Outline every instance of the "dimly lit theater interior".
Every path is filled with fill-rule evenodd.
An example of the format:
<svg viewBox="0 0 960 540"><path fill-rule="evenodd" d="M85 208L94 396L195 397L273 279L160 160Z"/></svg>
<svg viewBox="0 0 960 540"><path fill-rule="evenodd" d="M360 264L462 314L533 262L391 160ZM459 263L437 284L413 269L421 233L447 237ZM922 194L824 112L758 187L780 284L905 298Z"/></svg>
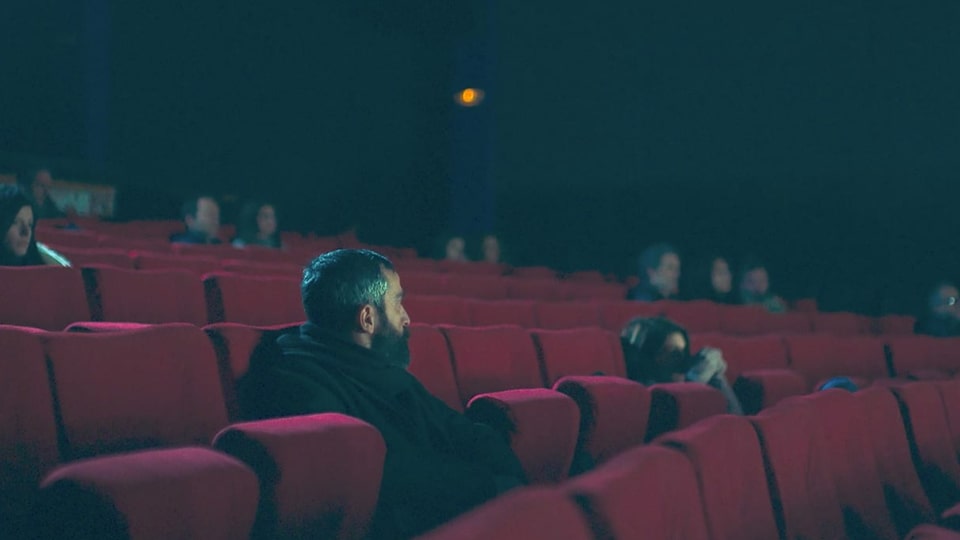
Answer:
<svg viewBox="0 0 960 540"><path fill-rule="evenodd" d="M844 0L711 2L427 0L324 2L151 2L35 0L4 4L0 17L0 218L0 539L215 540L663 540L960 540L960 3Z"/></svg>

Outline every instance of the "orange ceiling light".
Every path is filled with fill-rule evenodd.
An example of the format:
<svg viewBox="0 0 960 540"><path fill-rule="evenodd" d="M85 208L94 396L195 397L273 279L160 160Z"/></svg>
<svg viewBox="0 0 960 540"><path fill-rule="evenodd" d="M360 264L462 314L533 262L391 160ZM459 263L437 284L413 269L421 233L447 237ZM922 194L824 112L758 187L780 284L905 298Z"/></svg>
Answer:
<svg viewBox="0 0 960 540"><path fill-rule="evenodd" d="M458 105L465 107L474 107L482 103L485 94L483 90L478 88L466 88L456 93L455 100Z"/></svg>

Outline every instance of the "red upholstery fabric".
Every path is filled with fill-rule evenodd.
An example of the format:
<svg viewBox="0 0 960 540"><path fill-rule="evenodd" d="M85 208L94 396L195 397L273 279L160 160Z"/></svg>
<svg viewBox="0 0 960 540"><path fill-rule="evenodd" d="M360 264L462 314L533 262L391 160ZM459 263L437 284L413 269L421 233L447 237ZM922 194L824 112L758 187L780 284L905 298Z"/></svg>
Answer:
<svg viewBox="0 0 960 540"><path fill-rule="evenodd" d="M905 540L960 540L960 532L931 525L920 525L911 531L905 538Z"/></svg>
<svg viewBox="0 0 960 540"><path fill-rule="evenodd" d="M197 325L206 324L206 312L203 285L194 273L180 270L141 271L104 267L82 269L92 317L95 321L117 321L147 323L185 322Z"/></svg>
<svg viewBox="0 0 960 540"><path fill-rule="evenodd" d="M632 447L640 445L644 442L650 414L651 398L649 390L641 384L631 380L615 377L569 376L556 381L554 389L570 397L575 401L580 411L579 447L596 463L602 463Z"/></svg>
<svg viewBox="0 0 960 540"><path fill-rule="evenodd" d="M579 271L571 273L565 276L566 281L580 282L603 283L607 281L606 277L600 271L592 270L587 270L583 271Z"/></svg>
<svg viewBox="0 0 960 540"><path fill-rule="evenodd" d="M668 431L684 428L708 417L725 413L727 409L726 400L718 390L700 383L669 383L650 386L651 396L651 413L647 435L648 440Z"/></svg>
<svg viewBox="0 0 960 540"><path fill-rule="evenodd" d="M619 339L612 332L598 328L578 328L565 330L533 330L531 335L536 345L546 378L547 385L551 386L559 379L567 375L602 375L625 376L625 365Z"/></svg>
<svg viewBox="0 0 960 540"><path fill-rule="evenodd" d="M283 263L255 262L247 260L225 260L221 262L221 268L229 273L260 276L274 276L300 279L303 270L302 266L297 264Z"/></svg>
<svg viewBox="0 0 960 540"><path fill-rule="evenodd" d="M78 269L66 267L40 266L36 267L0 267L0 321L4 324L32 327L48 330L61 330L72 322L90 320L90 314L84 290L83 280Z"/></svg>
<svg viewBox="0 0 960 540"><path fill-rule="evenodd" d="M627 451L595 471L574 478L564 486L565 491L584 501L592 522L605 533L598 538L640 538L706 540L708 536L696 477L689 461L680 453L658 446L647 446Z"/></svg>
<svg viewBox="0 0 960 540"><path fill-rule="evenodd" d="M508 295L508 283L506 279L497 275L450 274L449 274L447 278L447 290L452 294L468 298L493 300L506 299Z"/></svg>
<svg viewBox="0 0 960 540"><path fill-rule="evenodd" d="M539 328L548 329L561 329L585 327L595 327L600 326L599 304L588 302L538 302L534 305Z"/></svg>
<svg viewBox="0 0 960 540"><path fill-rule="evenodd" d="M916 318L912 316L902 315L889 315L878 318L875 322L874 329L876 333L891 335L912 335L914 331L914 327L916 322Z"/></svg>
<svg viewBox="0 0 960 540"><path fill-rule="evenodd" d="M233 323L217 323L204 328L216 352L221 384L229 419L233 422L247 418L242 396L238 388L238 383L247 373L253 364L260 362L268 362L280 357L282 353L276 342L278 337L284 334L299 332L299 325L285 325L269 327L255 327Z"/></svg>
<svg viewBox="0 0 960 540"><path fill-rule="evenodd" d="M358 539L365 538L377 501L386 449L383 439L374 427L360 420L340 414L331 413L274 419L231 425L216 436L213 446L240 459L254 469L260 480L262 504L258 532L266 537Z"/></svg>
<svg viewBox="0 0 960 540"><path fill-rule="evenodd" d="M681 325L689 332L712 332L719 331L721 327L722 306L710 301L699 300L687 302L664 302L664 315L671 320Z"/></svg>
<svg viewBox="0 0 960 540"><path fill-rule="evenodd" d="M46 349L61 420L64 458L73 459L106 453L149 447L205 443L226 424L227 418L214 351L203 330L187 324L170 324L129 331L96 334L64 333L46 335Z"/></svg>
<svg viewBox="0 0 960 540"><path fill-rule="evenodd" d="M42 226L36 227L36 241L41 243L46 244L76 248L94 248L98 246L98 237L93 233L89 231L55 229Z"/></svg>
<svg viewBox="0 0 960 540"><path fill-rule="evenodd" d="M556 279L505 278L508 284L508 297L516 299L545 300L562 300L566 298L567 294L565 284Z"/></svg>
<svg viewBox="0 0 960 540"><path fill-rule="evenodd" d="M300 293L300 280L291 278L242 276L227 274L213 274L204 278L204 284L209 322L233 322L257 326L267 326L289 324L303 321L305 316Z"/></svg>
<svg viewBox="0 0 960 540"><path fill-rule="evenodd" d="M474 421L487 424L509 437L512 448L522 465L530 483L556 483L565 479L571 467L577 440L580 419L578 407L570 397L552 390L536 388L534 389L510 390L476 396L469 402L466 413Z"/></svg>
<svg viewBox="0 0 960 540"><path fill-rule="evenodd" d="M798 312L789 312L785 313L769 313L761 319L761 329L764 333L791 334L803 334L812 332L812 323L809 314Z"/></svg>
<svg viewBox="0 0 960 540"><path fill-rule="evenodd" d="M73 267L81 267L89 265L103 265L112 266L117 268L134 269L134 261L125 250L120 249L100 248L67 248L57 247L56 251L67 258Z"/></svg>
<svg viewBox="0 0 960 540"><path fill-rule="evenodd" d="M956 504L960 498L960 465L950 437L950 429L943 401L935 384L931 383L916 383L900 386L892 389L899 403L916 468L925 489L938 513Z"/></svg>
<svg viewBox="0 0 960 540"><path fill-rule="evenodd" d="M560 539L567 540L592 540L594 536L576 504L561 491L547 488L525 488L504 495L418 538L420 540L548 540Z"/></svg>
<svg viewBox="0 0 960 540"><path fill-rule="evenodd" d="M404 272L399 274L402 288L406 293L414 295L449 295L453 294L448 286L448 276L443 274L437 273Z"/></svg>
<svg viewBox="0 0 960 540"><path fill-rule="evenodd" d="M27 537L27 521L39 481L58 461L56 424L42 345L43 331L0 325L0 409L0 514L5 532L0 532L1 538Z"/></svg>
<svg viewBox="0 0 960 540"><path fill-rule="evenodd" d="M87 539L115 538L144 539L199 538L214 540L230 540L249 537L254 523L258 501L258 479L248 467L228 456L203 448L178 448L104 457L66 465L53 472L43 483L40 494L47 537Z"/></svg>
<svg viewBox="0 0 960 540"><path fill-rule="evenodd" d="M466 306L470 319L471 324L475 326L486 326L508 324L517 325L526 328L537 328L537 323L533 300L500 300L496 301L468 300Z"/></svg>
<svg viewBox="0 0 960 540"><path fill-rule="evenodd" d="M452 367L449 349L445 338L439 330L431 326L419 324L411 324L409 346L411 362L408 369L424 386L430 393L439 398L455 410L463 412L463 406Z"/></svg>
<svg viewBox="0 0 960 540"><path fill-rule="evenodd" d="M503 264L480 262L466 262L446 260L440 260L435 263L437 269L443 272L448 272L452 274L467 275L494 276L500 276L504 273L505 267Z"/></svg>
<svg viewBox="0 0 960 540"><path fill-rule="evenodd" d="M759 436L772 501L782 538L792 538L847 539L840 502L827 460L830 459L819 429L813 407L795 404L768 409L750 419Z"/></svg>
<svg viewBox="0 0 960 540"><path fill-rule="evenodd" d="M625 298L627 293L627 286L621 284L613 283L573 282L567 282L566 287L568 297L575 300L602 301L619 301Z"/></svg>
<svg viewBox="0 0 960 540"><path fill-rule="evenodd" d="M956 379L935 384L943 401L951 439L954 450L960 460L960 380Z"/></svg>
<svg viewBox="0 0 960 540"><path fill-rule="evenodd" d="M121 332L148 328L153 325L146 323L118 322L102 322L93 321L89 322L83 322L73 323L64 330L68 332L91 333Z"/></svg>
<svg viewBox="0 0 960 540"><path fill-rule="evenodd" d="M886 339L892 358L895 375L899 377L915 377L931 371L939 371L949 376L960 373L960 338L937 338L925 336L895 336Z"/></svg>
<svg viewBox="0 0 960 540"><path fill-rule="evenodd" d="M745 306L723 306L720 329L724 334L743 335L753 335L762 333L765 326L765 320L769 314L762 306L749 305Z"/></svg>
<svg viewBox="0 0 960 540"><path fill-rule="evenodd" d="M889 377L883 341L874 337L844 337L820 334L803 336L787 336L785 339L791 362L791 368L802 374L806 379L811 389L819 382L834 376L848 376L871 380Z"/></svg>
<svg viewBox="0 0 960 540"><path fill-rule="evenodd" d="M138 252L135 256L135 264L138 269L147 270L158 270L177 269L188 270L198 274L203 274L216 271L220 269L220 265L218 259L212 256L206 255L191 255L169 254Z"/></svg>
<svg viewBox="0 0 960 540"><path fill-rule="evenodd" d="M531 267L516 267L511 270L510 275L514 277L519 277L532 279L545 278L551 279L557 277L556 273L553 269L543 266L533 266Z"/></svg>
<svg viewBox="0 0 960 540"><path fill-rule="evenodd" d="M603 328L619 333L628 321L636 317L653 317L662 315L663 306L658 303L626 301L619 301L615 302L604 302L600 304L600 308L601 324Z"/></svg>
<svg viewBox="0 0 960 540"><path fill-rule="evenodd" d="M766 540L779 537L769 495L762 457L757 436L749 421L741 417L723 415L708 419L680 431L669 434L659 439L659 443L680 450L690 459L697 477L705 513L708 533L711 539Z"/></svg>
<svg viewBox="0 0 960 540"><path fill-rule="evenodd" d="M695 352L705 347L720 349L727 364L727 377L731 384L745 371L768 369L785 369L789 366L786 347L781 337L773 335L742 337L720 334L691 334L691 350Z"/></svg>
<svg viewBox="0 0 960 540"><path fill-rule="evenodd" d="M498 326L479 328L453 327L442 328L451 347L454 369L462 403L467 403L473 396L483 393L510 389L544 387L534 344L525 329L513 326Z"/></svg>
<svg viewBox="0 0 960 540"><path fill-rule="evenodd" d="M446 324L466 326L470 326L470 317L463 299L452 296L438 296L413 295L404 297L403 304L411 320L415 323L438 324Z"/></svg>
<svg viewBox="0 0 960 540"><path fill-rule="evenodd" d="M393 261L392 261L397 272L402 276L403 276L409 273L439 273L441 270L437 268L436 261L432 259L402 259Z"/></svg>
<svg viewBox="0 0 960 540"><path fill-rule="evenodd" d="M830 333L840 335L856 335L869 333L871 322L868 318L854 313L843 312L829 313L821 312L813 315L812 320L814 331L820 333Z"/></svg>
<svg viewBox="0 0 960 540"><path fill-rule="evenodd" d="M753 414L759 411L772 406L789 397L803 394L807 392L808 384L803 376L790 369L765 369L742 372L733 385L734 390L741 402L742 407L747 414Z"/></svg>

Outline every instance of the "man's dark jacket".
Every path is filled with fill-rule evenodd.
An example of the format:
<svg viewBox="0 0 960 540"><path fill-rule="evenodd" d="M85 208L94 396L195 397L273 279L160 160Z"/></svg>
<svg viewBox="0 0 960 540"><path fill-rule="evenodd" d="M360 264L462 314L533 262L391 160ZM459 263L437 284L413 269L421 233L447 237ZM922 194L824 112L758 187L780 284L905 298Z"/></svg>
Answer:
<svg viewBox="0 0 960 540"><path fill-rule="evenodd" d="M377 353L323 331L307 322L297 334L282 336L277 340L283 354L266 365L252 366L245 397L260 418L337 411L363 420L378 428L386 443L387 451L373 536L377 538L407 538L425 531L495 496L500 485L521 482L524 476L521 466L505 441L488 427L473 423L432 395L403 367L390 363Z"/></svg>

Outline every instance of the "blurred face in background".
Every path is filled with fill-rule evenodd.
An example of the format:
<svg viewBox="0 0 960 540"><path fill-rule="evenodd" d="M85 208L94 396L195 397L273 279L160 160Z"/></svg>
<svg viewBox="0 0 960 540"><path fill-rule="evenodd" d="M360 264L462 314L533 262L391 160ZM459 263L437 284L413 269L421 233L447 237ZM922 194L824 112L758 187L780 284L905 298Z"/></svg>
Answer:
<svg viewBox="0 0 960 540"><path fill-rule="evenodd" d="M482 247L483 261L491 263L499 263L501 255L500 245L497 236L493 235L488 235L483 238Z"/></svg>
<svg viewBox="0 0 960 540"><path fill-rule="evenodd" d="M767 270L761 267L750 270L744 274L741 287L743 291L757 296L761 296L767 294L769 289L769 279Z"/></svg>
<svg viewBox="0 0 960 540"><path fill-rule="evenodd" d="M277 222L275 210L272 205L262 205L259 210L256 218L260 238L268 238L274 235L277 231Z"/></svg>
<svg viewBox="0 0 960 540"><path fill-rule="evenodd" d="M203 197L199 199L198 198L196 216L186 216L186 221L188 228L192 231L198 232L204 235L209 239L219 237L220 219L219 204L211 198Z"/></svg>
<svg viewBox="0 0 960 540"><path fill-rule="evenodd" d="M453 237L448 240L445 247L445 257L447 260L466 261L465 252L465 241L462 237L456 236L458 237Z"/></svg>
<svg viewBox="0 0 960 540"><path fill-rule="evenodd" d="M4 250L17 257L22 257L26 255L31 240L34 221L33 209L29 206L25 206L20 209L13 222L8 227L5 234L3 244Z"/></svg>
<svg viewBox="0 0 960 540"><path fill-rule="evenodd" d="M730 292L732 288L732 276L727 261L722 258L717 258L712 262L711 273L711 284L714 291L719 294L726 294Z"/></svg>
<svg viewBox="0 0 960 540"><path fill-rule="evenodd" d="M665 296L669 296L676 295L678 291L678 285L681 269L681 263L679 257L676 253L666 253L661 256L659 265L655 268L648 268L647 271L649 279L651 285L658 290Z"/></svg>
<svg viewBox="0 0 960 540"><path fill-rule="evenodd" d="M49 192L52 187L52 177L49 171L45 170L39 170L35 176L31 185L31 194L37 207L44 205L49 195Z"/></svg>

